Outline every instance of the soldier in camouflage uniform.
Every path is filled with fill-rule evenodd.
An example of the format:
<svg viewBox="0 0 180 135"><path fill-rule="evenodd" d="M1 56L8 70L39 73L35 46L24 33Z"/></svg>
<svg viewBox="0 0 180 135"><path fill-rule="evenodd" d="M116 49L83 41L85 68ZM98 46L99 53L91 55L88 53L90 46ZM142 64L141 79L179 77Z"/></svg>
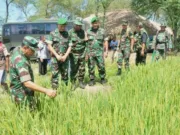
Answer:
<svg viewBox="0 0 180 135"><path fill-rule="evenodd" d="M56 91L47 89L39 86L34 83L34 80L33 71L30 64L29 58L34 54L35 50L36 47L37 49L37 40L29 36L27 36L23 39L22 46L20 47L18 47L13 50L10 60L10 84L11 90L12 100L18 104L27 104L31 106L34 105L34 91L36 91L44 93L51 97L55 97L56 95Z"/></svg>
<svg viewBox="0 0 180 135"><path fill-rule="evenodd" d="M138 34L136 36L137 41L136 41L135 45L136 43L136 65L142 64L146 64L146 57L147 53L146 52L146 47L147 49L149 39L147 31L143 28L143 24L140 22L138 26Z"/></svg>
<svg viewBox="0 0 180 135"><path fill-rule="evenodd" d="M124 20L122 26L122 31L120 33L120 41L118 47L118 60L117 62L118 66L118 70L117 75L121 75L121 69L123 64L123 60L124 58L125 66L125 67L128 71L129 69L129 60L131 48L133 47L134 40L133 39L133 34L130 28L127 27L128 23L128 22Z"/></svg>
<svg viewBox="0 0 180 135"><path fill-rule="evenodd" d="M166 59L166 54L167 48L168 48L170 43L169 40L170 42L168 35L166 31L166 25L162 24L161 25L161 30L158 31L156 35L155 45L156 55L156 60L157 60L161 59L159 58L162 57L162 59Z"/></svg>
<svg viewBox="0 0 180 135"><path fill-rule="evenodd" d="M95 85L95 64L97 64L100 78L101 78L101 82L102 84L106 83L105 77L106 75L105 69L104 56L107 57L108 55L108 38L105 38L105 33L104 29L100 28L99 25L100 25L99 20L97 17L93 17L91 21L92 25L92 27L91 28L87 30L88 45L87 49L88 57L88 64L90 80L89 85L91 86ZM104 50L104 46L105 48L105 53Z"/></svg>
<svg viewBox="0 0 180 135"><path fill-rule="evenodd" d="M74 23L75 24L74 28L69 31L70 42L72 43L72 47L70 55L71 74L71 80L74 81L75 81L78 76L79 83L79 87L83 89L85 88L84 80L85 72L85 63L86 47L85 36L85 32L82 28L83 23L81 18L77 18Z"/></svg>
<svg viewBox="0 0 180 135"><path fill-rule="evenodd" d="M71 50L72 43L71 45L69 42L69 35L67 31L65 30L67 22L67 20L63 18L62 18L58 20L58 28L51 32L49 36L49 40L52 41L52 45L57 54L61 56L62 57L58 58L53 55L52 56L51 60L52 72L52 78L51 83L52 81L52 87L53 89L57 89L58 87L59 78L59 74L61 73L61 77L65 84L67 85L68 81L68 68L69 64L68 56Z"/></svg>

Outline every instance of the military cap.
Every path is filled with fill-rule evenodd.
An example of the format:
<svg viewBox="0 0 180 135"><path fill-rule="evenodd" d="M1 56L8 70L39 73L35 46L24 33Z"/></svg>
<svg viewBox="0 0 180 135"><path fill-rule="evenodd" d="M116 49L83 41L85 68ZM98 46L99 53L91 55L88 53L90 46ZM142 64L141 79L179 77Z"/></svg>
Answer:
<svg viewBox="0 0 180 135"><path fill-rule="evenodd" d="M38 45L38 41L34 38L30 36L25 36L22 42L24 46L25 45L29 47L33 50L34 50L39 47L36 45Z"/></svg>
<svg viewBox="0 0 180 135"><path fill-rule="evenodd" d="M60 18L57 23L60 25L65 25L67 23L67 19L65 18Z"/></svg>
<svg viewBox="0 0 180 135"><path fill-rule="evenodd" d="M83 19L79 17L75 19L74 24L79 25L83 25Z"/></svg>
<svg viewBox="0 0 180 135"><path fill-rule="evenodd" d="M166 24L165 23L161 23L161 27L166 27Z"/></svg>
<svg viewBox="0 0 180 135"><path fill-rule="evenodd" d="M128 21L127 20L123 20L122 26L123 25L128 25Z"/></svg>
<svg viewBox="0 0 180 135"><path fill-rule="evenodd" d="M141 22L139 22L138 26L143 26L143 23Z"/></svg>
<svg viewBox="0 0 180 135"><path fill-rule="evenodd" d="M92 23L99 21L99 18L95 16L95 18L94 16L91 20L91 24Z"/></svg>

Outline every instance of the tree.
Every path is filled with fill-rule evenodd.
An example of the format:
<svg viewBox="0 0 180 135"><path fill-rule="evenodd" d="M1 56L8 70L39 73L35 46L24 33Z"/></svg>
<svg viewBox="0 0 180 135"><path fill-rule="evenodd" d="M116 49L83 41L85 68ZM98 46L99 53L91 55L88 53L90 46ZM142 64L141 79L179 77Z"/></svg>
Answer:
<svg viewBox="0 0 180 135"><path fill-rule="evenodd" d="M7 22L9 18L9 10L10 6L13 2L15 0L3 0L5 1L6 9L6 13L5 22Z"/></svg>
<svg viewBox="0 0 180 135"><path fill-rule="evenodd" d="M114 0L100 0L101 3L103 8L103 29L105 25L105 23L106 13L108 8L110 5Z"/></svg>
<svg viewBox="0 0 180 135"><path fill-rule="evenodd" d="M20 10L24 15L26 19L27 20L28 20L30 16L30 12L34 9L33 6L35 2L35 0L14 0L14 2L13 2L18 9L20 9Z"/></svg>
<svg viewBox="0 0 180 135"><path fill-rule="evenodd" d="M159 22L165 22L172 28L174 35L175 38L174 42L176 42L177 34L177 33L180 28L179 25L180 27L180 1L178 0L133 0L131 6L132 4L132 9L140 14L145 15L148 17L146 18L151 18L153 15L154 19L161 21Z"/></svg>

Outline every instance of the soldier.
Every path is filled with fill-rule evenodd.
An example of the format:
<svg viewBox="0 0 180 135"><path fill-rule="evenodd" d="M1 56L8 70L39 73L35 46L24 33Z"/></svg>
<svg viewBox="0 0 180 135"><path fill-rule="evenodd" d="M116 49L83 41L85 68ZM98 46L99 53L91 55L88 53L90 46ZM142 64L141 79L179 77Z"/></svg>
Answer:
<svg viewBox="0 0 180 135"><path fill-rule="evenodd" d="M2 88L6 91L8 91L8 86L6 82L6 75L9 71L9 55L10 55L7 50L6 46L2 43L2 39L0 36L0 81Z"/></svg>
<svg viewBox="0 0 180 135"><path fill-rule="evenodd" d="M79 87L83 89L85 88L84 80L85 72L85 60L86 50L85 52L86 47L85 36L85 32L82 28L83 23L81 18L77 18L74 22L75 25L74 28L69 31L70 40L72 44L72 47L70 55L71 74L71 80L74 81L75 81L78 76L79 83Z"/></svg>
<svg viewBox="0 0 180 135"><path fill-rule="evenodd" d="M58 55L62 56L57 58L53 54L51 58L52 70L52 79L51 81L53 90L58 88L59 75L61 72L61 77L65 84L67 85L68 81L68 67L69 63L68 56L71 50L71 44L69 42L69 35L67 31L66 30L67 20L63 18L62 18L58 20L58 28L51 32L49 38L49 40L53 42L52 44L54 49Z"/></svg>
<svg viewBox="0 0 180 135"><path fill-rule="evenodd" d="M137 55L136 56L136 65L142 64L146 64L146 54L147 56L146 51L146 47L148 44L148 40L149 40L147 32L143 27L143 24L140 22L138 26L138 31L136 44L138 44L137 47L137 52L136 50Z"/></svg>
<svg viewBox="0 0 180 135"><path fill-rule="evenodd" d="M169 40L170 41L168 37L168 35L166 31L166 26L165 24L161 24L161 29L157 32L156 36L155 45L155 49L157 54L156 55L156 60L157 60L161 59L159 58L162 57L162 59L166 59L166 52L168 47L169 49L169 42L170 44Z"/></svg>
<svg viewBox="0 0 180 135"><path fill-rule="evenodd" d="M29 107L34 107L34 91L36 91L44 93L50 97L55 97L56 95L56 91L44 88L34 83L34 80L33 71L30 64L29 58L34 54L35 50L36 47L37 49L37 40L32 37L28 36L27 36L23 39L22 46L20 47L18 47L13 50L12 55L10 59L10 80L11 94L13 101L17 103L18 104L27 104L31 106Z"/></svg>
<svg viewBox="0 0 180 135"><path fill-rule="evenodd" d="M107 57L108 55L108 38L105 38L105 33L104 29L100 28L100 23L98 18L97 17L93 17L91 20L92 27L91 28L87 30L88 45L87 49L88 57L88 61L89 75L90 79L89 86L91 86L95 85L95 63L97 64L100 78L101 78L101 84L105 84L107 81L105 78L106 74L105 68L104 57ZM104 51L105 48L105 53Z"/></svg>
<svg viewBox="0 0 180 135"><path fill-rule="evenodd" d="M122 31L120 33L120 39L118 47L118 60L117 62L118 66L118 70L117 75L121 75L121 70L123 63L123 58L125 62L125 67L128 71L129 69L129 63L130 51L132 50L134 42L133 38L133 34L130 28L127 27L128 23L127 21L123 21L122 27Z"/></svg>

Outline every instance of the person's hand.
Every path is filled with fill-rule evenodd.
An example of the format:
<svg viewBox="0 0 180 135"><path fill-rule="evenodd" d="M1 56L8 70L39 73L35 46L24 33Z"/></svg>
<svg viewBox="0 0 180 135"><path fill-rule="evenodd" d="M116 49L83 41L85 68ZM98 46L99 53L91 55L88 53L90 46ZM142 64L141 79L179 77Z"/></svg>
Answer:
<svg viewBox="0 0 180 135"><path fill-rule="evenodd" d="M87 54L85 57L85 61L87 62L89 58Z"/></svg>
<svg viewBox="0 0 180 135"><path fill-rule="evenodd" d="M108 54L107 50L104 54L104 57L107 58L108 56Z"/></svg>
<svg viewBox="0 0 180 135"><path fill-rule="evenodd" d="M65 61L67 57L65 55L61 57L60 61L64 62Z"/></svg>
<svg viewBox="0 0 180 135"><path fill-rule="evenodd" d="M141 51L141 56L144 56L144 51Z"/></svg>
<svg viewBox="0 0 180 135"><path fill-rule="evenodd" d="M44 59L40 58L40 61L43 62L43 60Z"/></svg>
<svg viewBox="0 0 180 135"><path fill-rule="evenodd" d="M58 61L61 61L62 56L58 55L56 57Z"/></svg>
<svg viewBox="0 0 180 135"><path fill-rule="evenodd" d="M45 93L47 96L52 97L50 98L56 97L57 93L56 94L56 90L47 89Z"/></svg>

